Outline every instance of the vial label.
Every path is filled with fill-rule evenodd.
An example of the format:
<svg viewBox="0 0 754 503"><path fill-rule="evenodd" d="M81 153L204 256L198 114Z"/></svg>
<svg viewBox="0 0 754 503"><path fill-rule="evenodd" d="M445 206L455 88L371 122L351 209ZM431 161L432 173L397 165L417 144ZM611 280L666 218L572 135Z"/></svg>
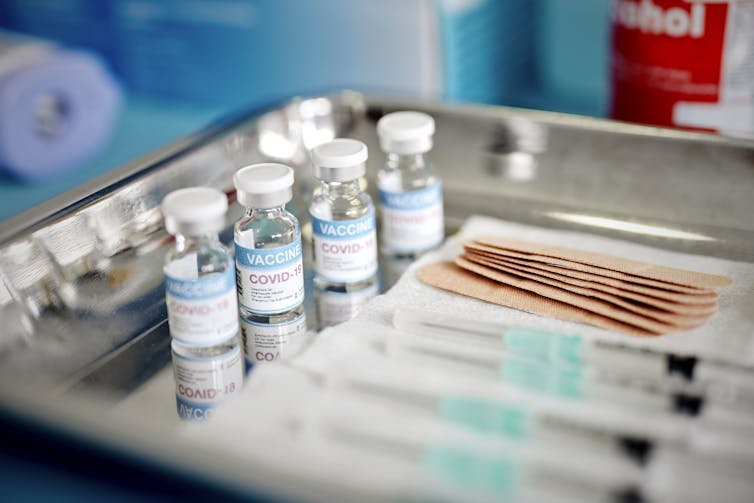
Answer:
<svg viewBox="0 0 754 503"><path fill-rule="evenodd" d="M173 351L173 363L176 388L176 402L178 415L181 419L202 421L211 417L212 409L226 397L240 392L243 383L244 369L240 346L236 347L225 354L214 357L200 358L193 358L181 356Z"/></svg>
<svg viewBox="0 0 754 503"><path fill-rule="evenodd" d="M360 281L373 276L377 270L377 253L374 209L370 207L368 214L360 219L340 221L323 220L311 215L313 234L316 271L319 276L328 281L336 283L344 283Z"/></svg>
<svg viewBox="0 0 754 503"><path fill-rule="evenodd" d="M166 298L170 335L186 344L197 345L206 345L226 340L238 331L238 318L234 269L232 261L224 272L204 276L194 279L183 279L170 275L170 270L165 274Z"/></svg>
<svg viewBox="0 0 754 503"><path fill-rule="evenodd" d="M382 236L385 247L391 252L413 252L427 250L435 247L441 243L444 235L442 185L438 183L429 187L415 191L395 192L382 189L378 190L379 200L381 204Z"/></svg>
<svg viewBox="0 0 754 503"><path fill-rule="evenodd" d="M281 247L257 249L247 248L236 243L237 283L239 301L242 307L255 313L267 314L287 311L301 304L304 298L304 281L301 237L299 232L295 241Z"/></svg>
<svg viewBox="0 0 754 503"><path fill-rule="evenodd" d="M252 322L248 320L242 320L241 327L245 355L247 360L251 363L272 362L294 353L303 346L306 340L307 325L305 313L295 319L288 322L277 324L261 324Z"/></svg>

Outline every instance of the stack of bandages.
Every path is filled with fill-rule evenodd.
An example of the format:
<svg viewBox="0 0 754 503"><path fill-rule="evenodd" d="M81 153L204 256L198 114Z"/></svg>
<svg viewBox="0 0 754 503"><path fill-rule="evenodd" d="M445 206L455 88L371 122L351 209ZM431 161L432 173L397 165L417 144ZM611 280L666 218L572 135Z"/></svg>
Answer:
<svg viewBox="0 0 754 503"><path fill-rule="evenodd" d="M464 244L465 253L451 263L429 264L419 270L421 281L440 288L502 305L536 313L641 335L657 335L691 329L701 325L717 311L718 290L732 283L727 277L654 265L607 255L495 237L480 237Z"/></svg>

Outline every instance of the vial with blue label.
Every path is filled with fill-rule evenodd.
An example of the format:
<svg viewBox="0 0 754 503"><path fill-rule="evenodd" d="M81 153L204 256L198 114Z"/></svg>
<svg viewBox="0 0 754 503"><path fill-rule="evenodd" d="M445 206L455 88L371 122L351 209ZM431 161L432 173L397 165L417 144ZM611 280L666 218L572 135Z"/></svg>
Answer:
<svg viewBox="0 0 754 503"><path fill-rule="evenodd" d="M234 235L237 273L237 286L244 348L247 360L250 364L277 360L299 348L307 329L304 307L304 278L301 234L298 219L285 209L285 205L292 199L293 171L289 166L273 163L262 163L241 168L233 177L238 200L245 208L245 214L236 222Z"/></svg>
<svg viewBox="0 0 754 503"><path fill-rule="evenodd" d="M224 193L210 188L197 187L178 190L166 195L162 207L166 230L175 237L175 245L166 255L164 269L169 330L172 337L172 355L176 389L177 413L183 419L203 420L209 417L213 408L225 397L238 393L242 386L244 370L238 335L239 330L234 261L228 249L221 244L218 234L224 227L228 203Z"/></svg>
<svg viewBox="0 0 754 503"><path fill-rule="evenodd" d="M310 208L315 266L315 283L317 288L342 292L371 288L376 283L377 261L377 248L374 206L369 195L363 192L360 185L360 178L365 175L368 152L365 143L352 139L336 139L313 148L311 154L315 178L319 180L319 187L315 191Z"/></svg>
<svg viewBox="0 0 754 503"><path fill-rule="evenodd" d="M381 227L381 250L387 257L415 257L438 246L444 238L444 229L442 183L425 154L432 149L435 126L432 116L419 112L406 111L387 114L378 121L377 130L381 148L387 155L387 160L377 177L377 185L380 205Z"/></svg>

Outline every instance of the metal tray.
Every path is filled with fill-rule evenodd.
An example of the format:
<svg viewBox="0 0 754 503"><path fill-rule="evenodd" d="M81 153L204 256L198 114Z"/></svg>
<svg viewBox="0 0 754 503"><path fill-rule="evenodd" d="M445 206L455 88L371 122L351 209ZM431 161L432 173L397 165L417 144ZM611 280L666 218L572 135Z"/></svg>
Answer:
<svg viewBox="0 0 754 503"><path fill-rule="evenodd" d="M284 161L295 168L297 184L291 209L307 222L307 201L313 185L307 151L317 144L342 135L366 141L371 153L367 168L370 191L383 157L376 141L375 122L383 113L403 109L422 110L436 117L437 131L431 157L444 181L446 224L450 232L474 212L551 228L575 229L682 251L754 262L754 142L699 133L662 129L574 116L499 107L449 105L370 98L348 91L331 96L298 99L218 125L175 143L0 224L0 404L3 409L117 449L210 476L245 490L261 487L291 491L289 484L270 475L240 473L228 458L209 466L200 456L185 449L167 433L172 426L148 415L110 413L114 405L168 365L170 356L161 269L163 257L170 240L163 227L159 204L170 190L199 184L222 189L235 201L231 175L242 166L261 161ZM381 259L382 285L387 288L406 265ZM234 203L229 213L224 241L233 240L229 230L242 210ZM317 305L308 304L309 320L316 327Z"/></svg>

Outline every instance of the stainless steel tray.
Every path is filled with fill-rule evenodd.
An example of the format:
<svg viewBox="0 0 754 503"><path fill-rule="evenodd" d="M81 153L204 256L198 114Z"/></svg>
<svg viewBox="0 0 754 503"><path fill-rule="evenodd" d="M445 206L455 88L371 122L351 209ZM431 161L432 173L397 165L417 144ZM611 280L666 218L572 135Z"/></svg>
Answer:
<svg viewBox="0 0 754 503"><path fill-rule="evenodd" d="M546 227L575 229L687 252L754 262L754 142L696 133L654 128L581 117L498 107L448 105L368 98L349 91L332 96L298 99L218 126L175 143L0 224L0 406L109 445L188 469L200 470L247 489L261 482L258 477L238 477L227 459L212 468L163 434L169 426L141 417L113 415L106 421L96 419L170 363L161 267L168 240L158 206L169 190L201 184L225 190L233 201L232 174L243 165L270 160L288 163L296 169L297 189L291 207L306 223L306 205L312 185L307 151L316 144L340 136L359 138L369 145L368 179L372 182L383 157L376 142L375 122L382 114L399 109L425 110L436 118L437 130L432 158L444 181L446 224L451 231L473 212ZM404 265L382 261L383 285L388 285ZM241 209L234 203L228 216L228 231ZM316 322L316 306L309 305L309 320Z"/></svg>

